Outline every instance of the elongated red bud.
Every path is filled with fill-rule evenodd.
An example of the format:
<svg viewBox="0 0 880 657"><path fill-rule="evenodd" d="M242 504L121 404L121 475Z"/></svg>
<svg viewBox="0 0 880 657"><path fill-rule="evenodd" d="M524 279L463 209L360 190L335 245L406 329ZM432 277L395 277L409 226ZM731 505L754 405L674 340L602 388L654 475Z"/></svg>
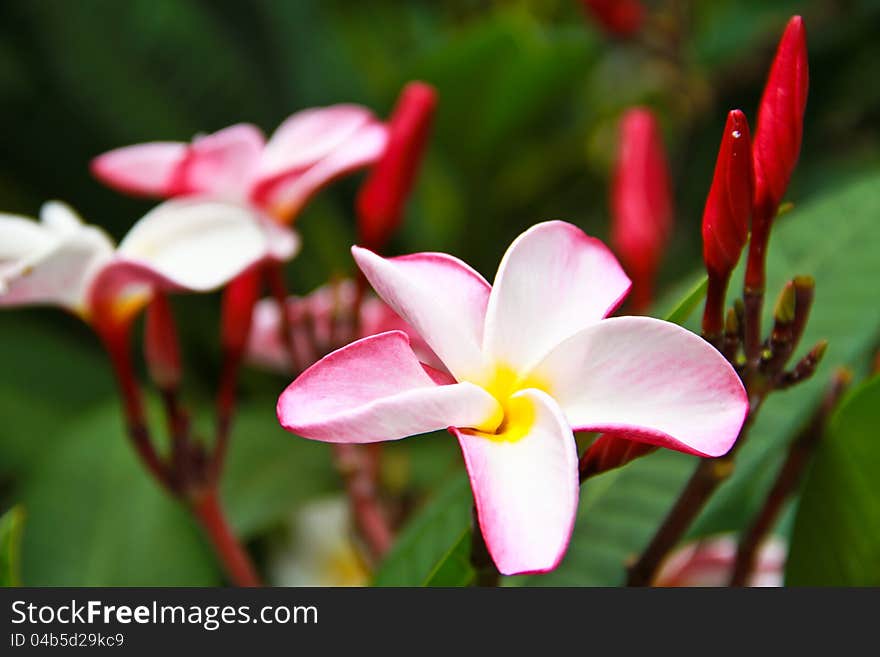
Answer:
<svg viewBox="0 0 880 657"><path fill-rule="evenodd" d="M582 0L583 7L604 30L615 36L623 38L629 37L639 31L643 24L645 15L644 5L637 0Z"/></svg>
<svg viewBox="0 0 880 657"><path fill-rule="evenodd" d="M149 372L154 382L162 389L175 389L180 385L181 377L181 363L179 343L176 327L168 298L163 293L155 293L147 308L144 335L144 353Z"/></svg>
<svg viewBox="0 0 880 657"><path fill-rule="evenodd" d="M224 291L222 307L221 330L221 338L224 349L234 354L241 354L245 348L251 325L253 310L260 292L261 272L259 268L252 268L231 281Z"/></svg>
<svg viewBox="0 0 880 657"><path fill-rule="evenodd" d="M753 173L749 127L745 116L741 110L732 110L728 115L715 167L713 179L704 209L702 227L704 260L710 276L727 279L737 263L748 236L753 194Z"/></svg>
<svg viewBox="0 0 880 657"><path fill-rule="evenodd" d="M358 226L360 243L374 250L381 250L400 225L406 201L411 191L423 157L437 101L436 91L432 86L422 82L410 82L402 91L388 124L388 142L384 153L374 167L361 189L357 199Z"/></svg>
<svg viewBox="0 0 880 657"><path fill-rule="evenodd" d="M611 241L625 270L633 281L633 305L636 312L645 310L651 303L656 275L671 230L672 218L672 203L669 174L666 156L658 123L651 111L644 108L632 108L624 114L620 126L617 162L613 179L611 200L612 220Z"/></svg>
<svg viewBox="0 0 880 657"><path fill-rule="evenodd" d="M756 182L755 193L756 219L772 221L788 185L799 155L802 140L803 122L808 90L808 67L806 37L803 21L800 16L794 16L790 20L782 37L772 64L759 108L753 151Z"/></svg>

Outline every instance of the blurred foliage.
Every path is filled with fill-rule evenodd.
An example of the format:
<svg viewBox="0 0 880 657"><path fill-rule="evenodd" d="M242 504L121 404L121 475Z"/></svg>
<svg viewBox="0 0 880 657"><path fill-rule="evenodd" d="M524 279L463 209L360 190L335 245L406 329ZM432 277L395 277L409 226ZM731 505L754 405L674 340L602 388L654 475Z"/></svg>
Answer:
<svg viewBox="0 0 880 657"><path fill-rule="evenodd" d="M10 509L0 517L0 587L20 586L21 582L20 568L21 552L21 539L25 517L23 509L19 506Z"/></svg>
<svg viewBox="0 0 880 657"><path fill-rule="evenodd" d="M865 363L880 324L876 286L880 178L863 174L880 166L880 90L874 81L879 54L880 3L872 0L656 0L649 31L638 43L610 40L589 23L574 0L470 0L351 3L343 0L128 0L7 0L0 5L0 102L7 127L0 138L0 210L34 215L43 199L62 198L119 238L153 203L123 197L95 183L87 171L90 158L117 145L157 139L181 139L247 120L269 132L294 110L337 102L361 102L385 116L404 82L417 77L438 86L440 104L430 151L394 251L435 250L454 252L490 278L512 237L539 219L564 218L603 238L608 235L607 184L617 119L625 107L639 102L657 110L664 128L676 189L676 231L661 275L669 296L657 305L665 312L697 282L700 216L726 111L741 106L752 120L777 37L791 12L804 14L810 46L811 86L802 157L789 194L799 207L784 219L771 243L771 294L792 274L813 274L817 280L816 307L805 343L831 338L825 365L812 384L770 399L731 479L693 528L699 534L738 528L759 503L789 437L817 397L831 365ZM220 581L212 556L191 523L141 472L125 440L106 363L88 329L55 310L0 312L0 509L21 501L28 514L22 565L25 584L208 584ZM326 447L292 438L279 429L271 411L284 380L257 372L247 372L223 493L235 524L256 545L303 500L338 487ZM572 548L558 573L527 583L617 583L624 559L641 546L691 470L689 457L660 452L586 486ZM456 582L432 566L447 553L455 559L471 508L453 438L438 436L388 446L387 485L411 488L433 500L409 524L376 579L380 584ZM353 267L347 248L354 239L352 204L360 175L325 190L299 219L306 248L289 269L291 288L302 293ZM187 352L187 402L207 410L218 368L216 295L175 300Z"/></svg>

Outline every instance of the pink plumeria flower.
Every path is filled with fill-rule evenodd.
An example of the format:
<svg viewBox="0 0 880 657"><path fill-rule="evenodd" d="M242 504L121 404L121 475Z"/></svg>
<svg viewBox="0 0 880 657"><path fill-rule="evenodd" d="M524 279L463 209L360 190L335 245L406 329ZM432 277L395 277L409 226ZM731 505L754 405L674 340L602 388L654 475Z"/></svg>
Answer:
<svg viewBox="0 0 880 657"><path fill-rule="evenodd" d="M348 279L319 287L305 297L291 296L285 301L290 331L287 342L283 341L281 310L276 300L271 298L262 299L255 305L248 341L246 357L254 365L283 374L293 374L309 366L328 353L356 338L361 338L397 329L407 333L413 350L420 361L437 369L443 369L443 364L414 330L381 300L371 295L366 297L361 304L356 336L353 315L357 295L355 281ZM291 346L294 350L292 362L289 353Z"/></svg>
<svg viewBox="0 0 880 657"><path fill-rule="evenodd" d="M727 586L734 569L737 550L737 541L732 535L721 535L687 544L670 555L664 562L654 581L654 586L669 587L714 587ZM783 585L784 570L787 553L787 544L779 537L771 537L762 544L756 556L754 569L747 583L750 587L779 587Z"/></svg>
<svg viewBox="0 0 880 657"><path fill-rule="evenodd" d="M107 319L126 319L145 306L154 291L207 291L220 287L245 270L265 260L282 260L292 257L298 247L296 238L291 231L274 224L256 221L252 212L241 204L194 199L169 201L158 206L137 222L117 247L102 229L85 224L69 206L58 202L44 203L39 222L17 215L0 215L0 306L59 305L91 322L99 312Z"/></svg>
<svg viewBox="0 0 880 657"><path fill-rule="evenodd" d="M496 566L504 574L550 571L560 562L570 538L578 500L578 456L572 431L621 432L629 438L704 456L719 456L730 450L748 411L746 393L732 366L708 343L677 325L646 317L605 318L621 303L631 284L609 249L571 224L556 221L537 224L516 239L503 257L493 287L462 261L441 253L422 253L387 259L353 246L354 259L383 300L422 336L448 369L447 375L419 363L404 332L393 331L362 339L326 356L296 379L278 398L278 417L283 427L303 437L330 442L369 443L449 428L459 440L470 479L481 530Z"/></svg>
<svg viewBox="0 0 880 657"><path fill-rule="evenodd" d="M384 152L387 136L386 127L365 108L356 105L340 104L333 106L303 110L286 119L267 142L259 129L251 124L238 124L208 135L196 137L192 142L153 142L120 148L101 155L92 161L92 171L97 178L111 187L130 194L162 198L198 195L246 202L280 220L289 222L318 190L344 174L372 163Z"/></svg>

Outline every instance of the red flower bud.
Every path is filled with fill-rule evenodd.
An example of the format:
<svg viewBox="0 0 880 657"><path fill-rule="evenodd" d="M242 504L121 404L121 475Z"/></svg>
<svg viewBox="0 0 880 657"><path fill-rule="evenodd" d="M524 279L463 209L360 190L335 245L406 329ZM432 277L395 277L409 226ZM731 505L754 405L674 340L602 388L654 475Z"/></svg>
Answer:
<svg viewBox="0 0 880 657"><path fill-rule="evenodd" d="M260 292L261 270L257 267L253 267L233 279L226 288L223 296L221 325L223 348L237 356L244 352L251 326L253 310Z"/></svg>
<svg viewBox="0 0 880 657"><path fill-rule="evenodd" d="M642 4L637 0L582 0L582 5L606 31L616 36L623 38L631 36L639 30L643 24L645 12Z"/></svg>
<svg viewBox="0 0 880 657"><path fill-rule="evenodd" d="M710 276L727 279L737 263L748 236L753 194L753 172L749 126L745 116L741 110L732 110L728 115L715 167L713 179L704 210L702 227L704 260Z"/></svg>
<svg viewBox="0 0 880 657"><path fill-rule="evenodd" d="M178 338L175 324L168 299L163 293L156 293L147 307L144 334L144 352L147 365L152 379L161 389L173 389L179 386L181 378L181 362Z"/></svg>
<svg viewBox="0 0 880 657"><path fill-rule="evenodd" d="M671 229L672 217L672 203L668 167L658 123L650 111L643 108L633 108L624 115L620 127L617 163L613 179L611 202L612 218L611 241L625 270L633 281L634 310L643 311L651 302L655 277Z"/></svg>
<svg viewBox="0 0 880 657"><path fill-rule="evenodd" d="M580 459L579 466L579 475L582 482L591 477L622 466L636 459L654 452L658 446L630 439L626 433L619 434L604 434L598 437L594 443L588 447Z"/></svg>
<svg viewBox="0 0 880 657"><path fill-rule="evenodd" d="M423 156L436 104L436 92L432 86L421 82L411 82L404 88L395 107L388 125L388 142L384 153L375 166L361 189L357 199L358 223L361 244L375 250L381 250L401 222L404 206L412 187Z"/></svg>
<svg viewBox="0 0 880 657"><path fill-rule="evenodd" d="M753 148L755 179L755 220L770 224L783 197L799 155L802 138L803 121L808 91L808 66L805 30L801 16L793 16L789 22L779 44L768 78L760 104Z"/></svg>

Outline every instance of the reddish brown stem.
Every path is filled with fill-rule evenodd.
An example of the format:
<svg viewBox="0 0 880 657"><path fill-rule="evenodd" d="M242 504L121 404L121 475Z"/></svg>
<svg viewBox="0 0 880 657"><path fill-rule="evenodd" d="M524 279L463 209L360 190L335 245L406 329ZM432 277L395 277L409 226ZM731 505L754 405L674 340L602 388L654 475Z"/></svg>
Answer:
<svg viewBox="0 0 880 657"><path fill-rule="evenodd" d="M372 468L369 463L370 455L361 446L334 442L333 449L337 468L344 480L350 503L357 527L374 558L379 560L386 554L393 541L393 535L380 503Z"/></svg>
<svg viewBox="0 0 880 657"><path fill-rule="evenodd" d="M293 336L290 318L287 308L287 291L282 269L278 266L268 266L265 272L266 281L271 295L278 306L281 320L278 328L282 332L281 339L281 344L288 345L288 359L291 370L296 371L304 369L303 364L297 362L297 356L295 347L293 343Z"/></svg>
<svg viewBox="0 0 880 657"><path fill-rule="evenodd" d="M744 284L746 290L764 291L766 283L766 254L772 221L777 209L775 208L761 206L754 208L751 225L752 229L749 244Z"/></svg>
<svg viewBox="0 0 880 657"><path fill-rule="evenodd" d="M211 469L211 479L216 482L219 478L224 466L229 443L232 421L235 409L237 384L241 358L240 349L233 352L228 350L224 356L218 392L217 403L216 434Z"/></svg>
<svg viewBox="0 0 880 657"><path fill-rule="evenodd" d="M760 362L761 354L761 316L764 298L764 291L760 290L747 288L744 292L743 298L744 302L744 333L743 350L746 360L747 369L752 372L756 370Z"/></svg>
<svg viewBox="0 0 880 657"><path fill-rule="evenodd" d="M709 274L707 292L702 325L703 338L718 348L724 325L724 305L726 292L729 280L729 274L725 277Z"/></svg>
<svg viewBox="0 0 880 657"><path fill-rule="evenodd" d="M761 509L740 542L729 586L745 586L754 568L756 557L762 543L774 526L787 499L796 489L813 452L823 436L828 419L852 379L848 371L842 370L836 374L822 403L801 432L790 445L785 459Z"/></svg>
<svg viewBox="0 0 880 657"><path fill-rule="evenodd" d="M167 491L174 492L174 485L166 464L156 451L151 440L145 417L140 388L137 381L130 355L129 346L130 324L114 324L96 328L111 362L122 401L128 435L137 455L150 473Z"/></svg>
<svg viewBox="0 0 880 657"><path fill-rule="evenodd" d="M734 465L732 458L727 456L717 459L705 459L701 461L649 545L637 560L627 570L627 586L634 587L650 586L660 565L667 554L679 541L717 487L731 474Z"/></svg>
<svg viewBox="0 0 880 657"><path fill-rule="evenodd" d="M733 472L735 452L747 441L749 431L763 402L763 398L757 398L753 402L746 420L734 445L726 455L718 458L706 458L701 460L673 507L668 513L648 545L637 560L628 569L627 586L639 587L650 586L664 558L678 543L713 493Z"/></svg>
<svg viewBox="0 0 880 657"><path fill-rule="evenodd" d="M261 586L261 582L248 555L239 542L229 525L224 514L215 488L211 487L192 499L190 505L192 512L207 534L218 558L223 566L231 582L237 586L248 587Z"/></svg>

